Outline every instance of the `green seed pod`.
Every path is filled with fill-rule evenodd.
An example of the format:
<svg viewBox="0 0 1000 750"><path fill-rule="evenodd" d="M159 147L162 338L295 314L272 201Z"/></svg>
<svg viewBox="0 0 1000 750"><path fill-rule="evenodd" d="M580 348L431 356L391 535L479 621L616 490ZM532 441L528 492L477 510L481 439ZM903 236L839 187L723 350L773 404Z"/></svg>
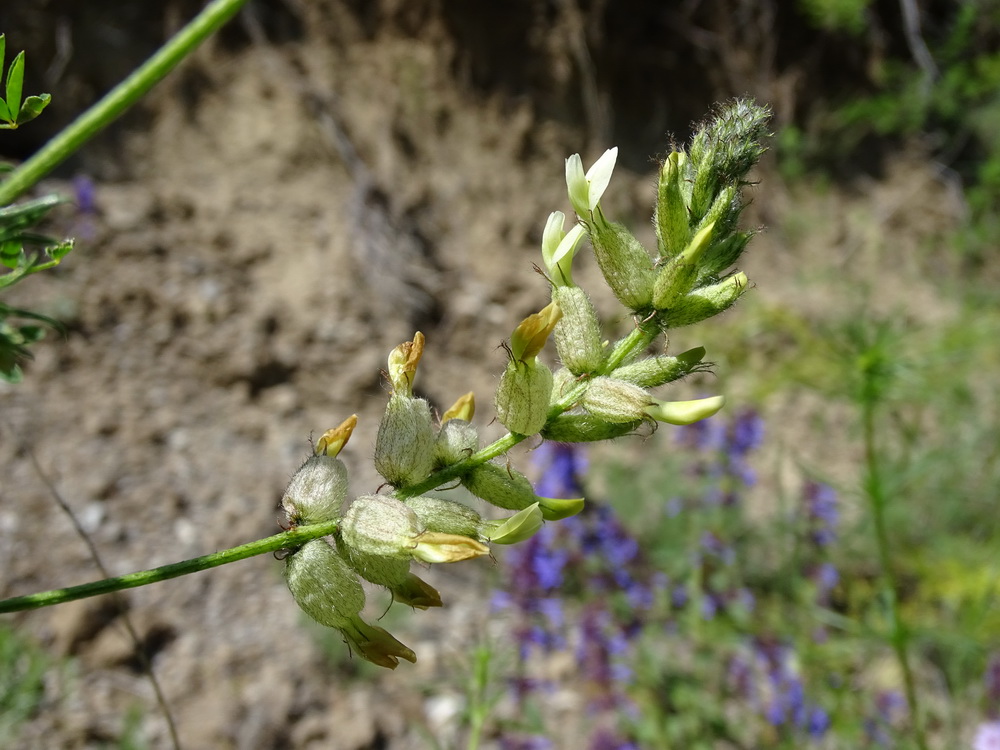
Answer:
<svg viewBox="0 0 1000 750"><path fill-rule="evenodd" d="M348 490L348 475L346 467L340 459L324 455L310 457L294 474L283 496L281 503L289 522L294 525L303 525L327 522L337 518Z"/></svg>
<svg viewBox="0 0 1000 750"><path fill-rule="evenodd" d="M507 466L494 463L486 463L477 467L462 478L462 484L474 495L500 508L521 511L538 501L531 484L523 474Z"/></svg>
<svg viewBox="0 0 1000 750"><path fill-rule="evenodd" d="M444 467L458 462L465 459L478 450L479 444L478 430L473 425L463 419L451 419L442 425L435 442L434 459L436 467Z"/></svg>
<svg viewBox="0 0 1000 750"><path fill-rule="evenodd" d="M643 388L651 388L677 380L693 372L705 370L707 366L701 364L705 354L705 347L697 347L675 356L662 355L651 357L620 367L613 372L613 377Z"/></svg>
<svg viewBox="0 0 1000 750"><path fill-rule="evenodd" d="M581 287L571 286L557 286L552 288L552 300L557 303L562 312L562 317L556 325L554 331L554 337L559 357L566 368L576 375L598 371L605 361L605 355L597 312L587 293Z"/></svg>
<svg viewBox="0 0 1000 750"><path fill-rule="evenodd" d="M290 592L302 610L318 623L340 630L348 644L363 658L380 666L395 669L400 659L416 662L415 653L380 627L370 625L362 620L359 614L365 603L365 594L357 575L324 539L312 539L287 557L284 574Z"/></svg>
<svg viewBox="0 0 1000 750"><path fill-rule="evenodd" d="M474 538L426 530L414 512L400 500L386 495L365 495L356 499L344 515L340 529L340 538L345 545L364 554L393 558L415 558L428 562L455 562L490 553L488 549Z"/></svg>
<svg viewBox="0 0 1000 750"><path fill-rule="evenodd" d="M645 418L645 408L654 402L652 398L642 387L614 378L601 376L591 380L580 404L597 419L613 423L629 423Z"/></svg>
<svg viewBox="0 0 1000 750"><path fill-rule="evenodd" d="M609 423L588 413L583 414L563 414L549 421L541 434L545 439L557 442L573 443L582 442L591 442L614 439L631 433L642 424L642 420L636 420L631 422Z"/></svg>
<svg viewBox="0 0 1000 750"><path fill-rule="evenodd" d="M378 430L374 458L375 468L394 487L402 487L418 483L427 477L433 470L436 436L430 409L426 400L393 393L390 398Z"/></svg>
<svg viewBox="0 0 1000 750"><path fill-rule="evenodd" d="M336 628L342 628L349 625L351 618L359 614L365 603L365 594L357 575L336 553L324 539L315 539L307 542L299 549L287 557L284 574L289 588L298 605L313 619L321 624Z"/></svg>
<svg viewBox="0 0 1000 750"><path fill-rule="evenodd" d="M346 546L365 554L391 558L409 559L418 536L425 530L415 513L402 502L389 495L362 495L355 499L341 519L340 536Z"/></svg>
<svg viewBox="0 0 1000 750"><path fill-rule="evenodd" d="M484 522L482 516L477 512L461 503L445 499L426 496L418 496L405 499L404 504L413 511L424 526L430 531L480 538L480 530Z"/></svg>
<svg viewBox="0 0 1000 750"><path fill-rule="evenodd" d="M747 289L749 283L745 273L738 272L715 284L697 289L682 298L670 309L664 310L657 315L657 323L665 330L693 324L714 316L731 307Z"/></svg>
<svg viewBox="0 0 1000 750"><path fill-rule="evenodd" d="M365 553L341 543L337 546L337 551L353 570L370 583L385 587L392 593L395 601L405 605L425 609L434 606L442 606L440 595L434 588L410 572L411 559L389 558Z"/></svg>
<svg viewBox="0 0 1000 750"><path fill-rule="evenodd" d="M554 377L548 367L541 363L511 360L500 379L495 397L495 405L498 419L510 432L525 435L537 434L544 426L547 418Z"/></svg>
<svg viewBox="0 0 1000 750"><path fill-rule="evenodd" d="M606 281L615 295L625 306L634 311L650 310L652 299L654 276L652 262L647 251L624 225L609 222L600 217L595 217L595 221L588 225L595 256Z"/></svg>

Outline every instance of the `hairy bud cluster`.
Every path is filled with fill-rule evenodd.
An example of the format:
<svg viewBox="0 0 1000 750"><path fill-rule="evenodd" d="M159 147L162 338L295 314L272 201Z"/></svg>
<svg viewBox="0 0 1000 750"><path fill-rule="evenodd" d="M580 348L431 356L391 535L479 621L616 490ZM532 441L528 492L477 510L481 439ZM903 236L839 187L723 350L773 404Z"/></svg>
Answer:
<svg viewBox="0 0 1000 750"><path fill-rule="evenodd" d="M546 522L580 513L585 499L537 496L529 479L501 457L510 446L530 436L562 442L591 442L627 436L645 423L690 424L715 414L725 404L722 396L683 401L661 401L651 390L708 369L703 348L648 356L649 345L670 329L697 323L729 308L750 286L746 275L732 270L754 233L737 230L747 175L762 153L769 110L740 99L724 106L698 130L688 151L675 150L660 164L654 210L655 252L649 251L624 225L608 220L601 204L616 162L617 149L608 149L586 173L579 154L566 159L567 192L578 222L566 230L562 211L549 215L542 236L542 266L551 286L551 303L516 326L509 340L508 359L493 396L498 420L512 433L482 450L474 422L475 400L468 392L436 420L429 402L413 394L414 381L425 343L421 333L390 351L387 372L392 391L377 431L374 466L392 489L385 494L363 494L347 505L348 471L337 456L357 423L356 416L322 436L285 491L282 502L290 527L324 526L286 558L285 576L294 599L314 620L339 630L355 653L379 665L394 669L400 659L415 661L413 652L379 627L367 624L359 615L365 602L362 580L389 590L395 601L420 609L442 606L441 594L409 570L413 560L429 563L456 562L489 554L488 543L513 544L529 538ZM606 284L636 320L636 329L612 346L603 339L601 320L587 292L573 282L572 263L587 236ZM493 521L467 505L428 493L453 480L483 501L513 513ZM555 373L539 358L550 336L562 365Z"/></svg>

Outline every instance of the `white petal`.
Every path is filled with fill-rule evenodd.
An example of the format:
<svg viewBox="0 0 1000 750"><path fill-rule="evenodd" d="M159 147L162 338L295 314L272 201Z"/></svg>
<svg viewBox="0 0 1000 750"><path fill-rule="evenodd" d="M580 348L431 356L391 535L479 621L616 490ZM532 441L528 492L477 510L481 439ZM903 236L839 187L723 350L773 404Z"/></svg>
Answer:
<svg viewBox="0 0 1000 750"><path fill-rule="evenodd" d="M554 263L553 256L556 252L564 235L563 228L565 220L565 215L559 211L555 211L550 214L547 220L542 237L542 254L543 262L547 268L551 271Z"/></svg>
<svg viewBox="0 0 1000 750"><path fill-rule="evenodd" d="M589 203L589 208L592 212L596 208L608 185L617 159L618 148L614 147L606 151L594 164L586 174L586 178L589 185L588 193Z"/></svg>
<svg viewBox="0 0 1000 750"><path fill-rule="evenodd" d="M585 234L585 227L581 224L576 224L562 239L551 260L550 268L554 267L568 255L572 258L581 240Z"/></svg>
<svg viewBox="0 0 1000 750"><path fill-rule="evenodd" d="M575 154L566 159L566 177L569 199L575 211L581 218L589 219L589 208L588 197L589 185L583 169L582 159L579 154Z"/></svg>

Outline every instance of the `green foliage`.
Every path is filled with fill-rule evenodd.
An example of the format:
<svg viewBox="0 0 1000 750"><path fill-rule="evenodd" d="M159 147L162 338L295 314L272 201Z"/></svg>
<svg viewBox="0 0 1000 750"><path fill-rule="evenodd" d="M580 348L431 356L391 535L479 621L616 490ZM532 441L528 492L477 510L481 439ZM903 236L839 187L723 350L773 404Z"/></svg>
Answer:
<svg viewBox="0 0 1000 750"><path fill-rule="evenodd" d="M0 625L0 737L10 740L16 736L18 726L32 716L38 709L44 694L44 674L50 662L37 646L4 625Z"/></svg>
<svg viewBox="0 0 1000 750"><path fill-rule="evenodd" d="M55 267L73 248L73 240L60 241L37 233L32 228L64 200L57 196L51 195L0 209L0 263L7 269L0 277L0 290L7 288L36 272ZM20 382L23 376L20 364L30 357L28 346L43 337L44 329L37 322L60 330L60 323L46 316L29 310L15 308L0 302L0 378L12 383Z"/></svg>
<svg viewBox="0 0 1000 750"><path fill-rule="evenodd" d="M0 129L14 129L36 118L51 101L51 96L47 93L25 97L22 101L25 55L23 50L16 55L7 71L5 82L5 96L0 99ZM0 75L3 71L6 45L5 35L0 34Z"/></svg>
<svg viewBox="0 0 1000 750"><path fill-rule="evenodd" d="M799 7L803 13L815 27L832 32L843 32L856 36L862 33L866 24L865 14L872 0L798 0Z"/></svg>

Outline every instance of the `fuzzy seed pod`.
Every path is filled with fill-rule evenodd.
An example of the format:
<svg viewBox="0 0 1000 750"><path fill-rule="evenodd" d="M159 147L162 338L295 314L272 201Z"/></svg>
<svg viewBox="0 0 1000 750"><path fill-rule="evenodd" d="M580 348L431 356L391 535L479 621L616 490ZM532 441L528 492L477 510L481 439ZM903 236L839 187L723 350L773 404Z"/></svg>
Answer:
<svg viewBox="0 0 1000 750"><path fill-rule="evenodd" d="M427 477L433 469L436 436L430 409L426 400L393 393L390 398L378 430L374 458L376 470L394 487L402 487L418 483Z"/></svg>
<svg viewBox="0 0 1000 750"><path fill-rule="evenodd" d="M445 499L426 496L417 496L404 500L405 505L411 509L426 528L431 531L466 536L481 539L480 530L484 521L479 513L461 503Z"/></svg>
<svg viewBox="0 0 1000 750"><path fill-rule="evenodd" d="M600 376L591 380L581 402L582 406L597 419L612 423L630 423L645 418L645 408L654 402L652 398L642 387L615 378Z"/></svg>
<svg viewBox="0 0 1000 750"><path fill-rule="evenodd" d="M401 658L415 663L416 654L383 629L366 623L359 614L365 603L365 594L357 576L324 539L313 539L287 557L284 574L290 592L302 610L316 622L339 630L353 650L363 658L380 666L395 669Z"/></svg>
<svg viewBox="0 0 1000 750"><path fill-rule="evenodd" d="M597 371L604 363L605 355L597 312L587 293L581 287L571 286L557 286L552 288L552 300L557 303L562 312L562 317L555 327L554 336L558 354L564 366L574 374L579 375Z"/></svg>
<svg viewBox="0 0 1000 750"><path fill-rule="evenodd" d="M281 503L289 522L294 525L303 525L327 522L336 519L348 492L348 473L346 467L340 459L324 455L310 457L294 474L283 496Z"/></svg>
<svg viewBox="0 0 1000 750"><path fill-rule="evenodd" d="M589 442L608 440L624 436L631 433L642 424L641 420L629 422L611 423L602 420L588 413L583 414L563 414L549 421L541 434L547 440L566 443Z"/></svg>
<svg viewBox="0 0 1000 750"><path fill-rule="evenodd" d="M588 225L595 256L606 282L622 304L634 311L644 311L651 308L654 277L652 262L647 251L624 225L616 223L609 223L602 218L595 216L595 221Z"/></svg>
<svg viewBox="0 0 1000 750"><path fill-rule="evenodd" d="M523 510L538 501L531 484L523 474L507 466L494 463L483 463L462 478L462 484L474 495L498 507L513 510Z"/></svg>
<svg viewBox="0 0 1000 750"><path fill-rule="evenodd" d="M356 499L344 515L340 528L341 540L349 547L365 554L393 558L416 558L428 562L454 562L489 553L489 549L471 537L442 533L426 530L414 512L400 500L386 495L365 495Z"/></svg>
<svg viewBox="0 0 1000 750"><path fill-rule="evenodd" d="M541 363L511 360L501 377L495 396L495 405L498 419L510 432L525 435L537 434L544 426L547 419L554 377L548 367Z"/></svg>
<svg viewBox="0 0 1000 750"><path fill-rule="evenodd" d="M463 419L452 419L442 424L436 439L434 453L434 462L436 467L443 467L459 462L478 450L479 444L478 430L473 425Z"/></svg>
<svg viewBox="0 0 1000 750"><path fill-rule="evenodd" d="M364 495L355 499L344 515L340 527L341 538L347 546L362 553L377 556L409 559L416 539L425 529L413 511L398 499L387 495Z"/></svg>

